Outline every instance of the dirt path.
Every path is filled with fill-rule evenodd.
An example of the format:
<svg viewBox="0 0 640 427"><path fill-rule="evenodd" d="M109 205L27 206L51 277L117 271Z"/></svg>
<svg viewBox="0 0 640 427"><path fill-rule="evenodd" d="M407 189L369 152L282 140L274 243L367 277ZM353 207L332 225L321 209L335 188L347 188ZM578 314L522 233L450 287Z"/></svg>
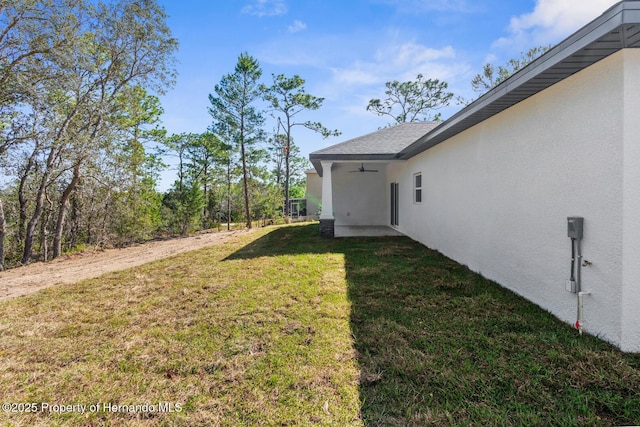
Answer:
<svg viewBox="0 0 640 427"><path fill-rule="evenodd" d="M64 256L47 263L35 263L22 267L0 272L0 301L33 293L45 288L56 285L72 283L85 279L94 278L106 273L137 266L180 253L226 242L233 237L248 231L225 231L218 233L207 233L181 238L150 242L121 249L111 249L93 252L85 252L68 256Z"/></svg>

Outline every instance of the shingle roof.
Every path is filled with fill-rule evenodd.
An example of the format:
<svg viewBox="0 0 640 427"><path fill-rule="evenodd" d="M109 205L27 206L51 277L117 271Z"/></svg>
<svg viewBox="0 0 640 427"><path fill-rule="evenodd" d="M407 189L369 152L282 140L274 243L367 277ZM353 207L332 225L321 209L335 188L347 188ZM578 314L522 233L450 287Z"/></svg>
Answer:
<svg viewBox="0 0 640 427"><path fill-rule="evenodd" d="M410 123L403 123L392 127L386 128L358 137L343 142L311 153L310 158L312 161L325 159L338 160L362 160L385 159L395 158L398 153L415 142L421 137L432 130L439 125L439 122L414 122Z"/></svg>
<svg viewBox="0 0 640 427"><path fill-rule="evenodd" d="M354 138L332 146L310 153L315 159L322 155L331 155L333 159L337 155L356 155L379 154L396 154L436 127L440 123L436 122L414 122L398 124L392 127L385 128L359 137Z"/></svg>

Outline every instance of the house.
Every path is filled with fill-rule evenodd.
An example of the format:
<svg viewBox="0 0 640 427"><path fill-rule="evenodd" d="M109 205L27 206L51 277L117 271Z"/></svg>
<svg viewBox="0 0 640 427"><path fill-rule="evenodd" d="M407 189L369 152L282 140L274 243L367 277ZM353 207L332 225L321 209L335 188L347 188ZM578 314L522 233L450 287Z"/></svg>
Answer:
<svg viewBox="0 0 640 427"><path fill-rule="evenodd" d="M319 219L322 191L322 180L315 169L305 170L306 180L306 188L305 193L307 213L307 218Z"/></svg>
<svg viewBox="0 0 640 427"><path fill-rule="evenodd" d="M523 296L565 320L620 347L623 351L640 352L640 48L640 1L622 1L508 79L441 124L425 123L407 124L385 129L311 153L309 158L322 180L321 235L404 234L440 252ZM583 217L583 235L576 235L575 222L569 223L568 217Z"/></svg>

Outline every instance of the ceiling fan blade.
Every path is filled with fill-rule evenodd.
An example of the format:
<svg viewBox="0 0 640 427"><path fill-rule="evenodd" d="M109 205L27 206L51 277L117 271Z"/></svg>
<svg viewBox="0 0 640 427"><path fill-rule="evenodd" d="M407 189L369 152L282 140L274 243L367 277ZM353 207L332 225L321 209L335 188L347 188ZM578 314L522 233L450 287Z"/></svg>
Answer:
<svg viewBox="0 0 640 427"><path fill-rule="evenodd" d="M360 173L368 172L380 172L377 170L368 170L364 168L364 164L362 162L361 167L360 167L356 170L349 171L347 172L351 173L362 172Z"/></svg>

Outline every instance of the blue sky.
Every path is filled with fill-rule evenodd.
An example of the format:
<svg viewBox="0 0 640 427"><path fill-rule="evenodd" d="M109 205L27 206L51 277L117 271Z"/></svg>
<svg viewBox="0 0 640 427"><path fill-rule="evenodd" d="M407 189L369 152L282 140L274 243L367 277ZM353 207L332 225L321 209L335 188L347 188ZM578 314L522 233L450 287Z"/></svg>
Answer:
<svg viewBox="0 0 640 427"><path fill-rule="evenodd" d="M204 132L211 123L208 96L224 74L232 72L239 54L246 51L261 63L264 84L271 84L271 74L299 75L306 80L307 93L326 98L322 109L307 113L303 119L322 122L328 128L341 130L342 136L327 139L301 128L294 129L294 139L305 157L312 151L373 131L388 124L388 120L366 111L367 100L384 96L384 82L413 80L418 73L448 82L450 91L467 99L477 97L469 83L487 61L499 65L532 47L557 43L615 4L614 0L269 0L159 0L169 15L168 23L179 41L177 85L161 98L165 111L163 122L169 133ZM442 112L445 119L461 107L454 107ZM162 187L169 186L171 177L163 176Z"/></svg>

